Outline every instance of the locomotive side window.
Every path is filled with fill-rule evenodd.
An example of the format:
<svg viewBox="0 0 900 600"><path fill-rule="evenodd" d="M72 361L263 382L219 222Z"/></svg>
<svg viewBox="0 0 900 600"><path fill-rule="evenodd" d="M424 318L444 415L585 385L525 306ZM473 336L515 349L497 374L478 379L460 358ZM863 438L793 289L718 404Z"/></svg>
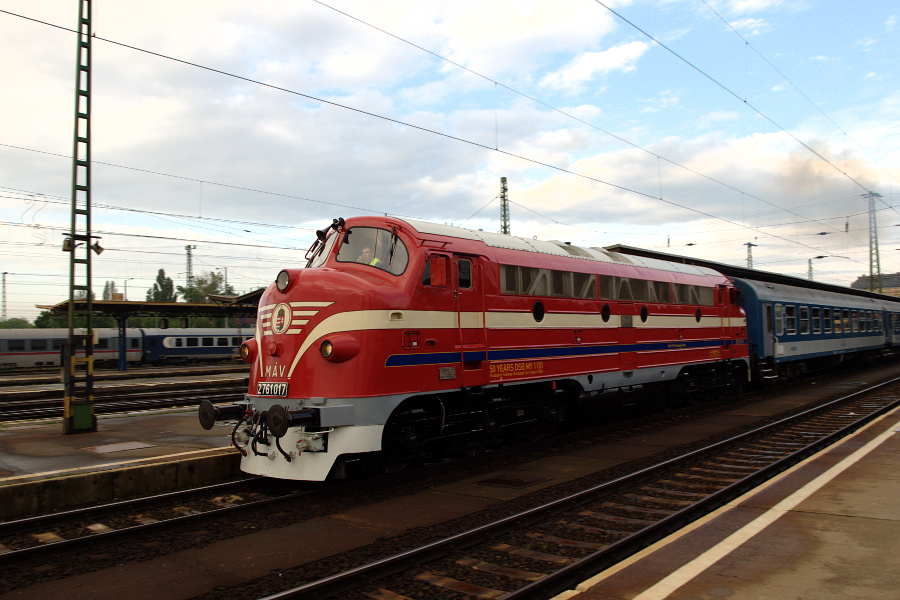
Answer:
<svg viewBox="0 0 900 600"><path fill-rule="evenodd" d="M501 279L501 293L535 296L549 296L575 298L596 299L596 294L595 280L593 275L589 274L528 267L513 265L501 265L500 273Z"/></svg>
<svg viewBox="0 0 900 600"><path fill-rule="evenodd" d="M832 329L832 308L823 308L823 328L825 333L831 333Z"/></svg>
<svg viewBox="0 0 900 600"><path fill-rule="evenodd" d="M403 273L408 265L409 257L406 246L397 235L388 230L370 227L353 227L341 235L341 243L337 258L338 262L350 262L362 264L387 271L394 275L399 275Z"/></svg>

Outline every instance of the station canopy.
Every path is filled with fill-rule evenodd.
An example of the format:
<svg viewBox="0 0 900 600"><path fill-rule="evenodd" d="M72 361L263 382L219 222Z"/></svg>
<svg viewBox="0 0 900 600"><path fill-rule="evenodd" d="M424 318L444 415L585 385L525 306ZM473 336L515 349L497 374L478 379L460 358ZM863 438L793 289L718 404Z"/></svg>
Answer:
<svg viewBox="0 0 900 600"><path fill-rule="evenodd" d="M92 305L92 312L97 315L112 316L118 319L149 316L173 318L202 316L209 317L255 318L259 299L264 291L260 289L241 296L210 296L211 303L157 302L107 300L93 300ZM69 308L69 300L53 305L37 305L37 308L50 311L53 315L67 315ZM73 301L76 314L84 314L87 304L84 299Z"/></svg>

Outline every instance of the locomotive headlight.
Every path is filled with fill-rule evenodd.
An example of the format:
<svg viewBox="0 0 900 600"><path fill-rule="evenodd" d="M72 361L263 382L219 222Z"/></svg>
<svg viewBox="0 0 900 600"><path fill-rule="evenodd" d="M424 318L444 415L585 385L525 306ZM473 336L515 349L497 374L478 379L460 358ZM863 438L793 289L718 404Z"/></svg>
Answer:
<svg viewBox="0 0 900 600"><path fill-rule="evenodd" d="M281 270L278 275L275 282L276 284L276 288L281 292L285 292L288 288L290 286L291 280L290 274L285 270Z"/></svg>
<svg viewBox="0 0 900 600"><path fill-rule="evenodd" d="M338 363L346 361L352 358L358 354L360 350L360 344L358 340L349 334L335 334L322 341L320 345L320 353L322 357L331 362Z"/></svg>
<svg viewBox="0 0 900 600"><path fill-rule="evenodd" d="M241 345L240 350L240 356L243 361L250 363L255 359L257 351L257 347L256 340L252 339L246 341Z"/></svg>

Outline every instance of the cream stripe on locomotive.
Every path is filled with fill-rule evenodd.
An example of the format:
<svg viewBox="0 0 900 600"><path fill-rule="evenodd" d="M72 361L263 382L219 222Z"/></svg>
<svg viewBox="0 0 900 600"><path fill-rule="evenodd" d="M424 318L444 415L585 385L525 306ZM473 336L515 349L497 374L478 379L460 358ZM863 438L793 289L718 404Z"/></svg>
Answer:
<svg viewBox="0 0 900 600"><path fill-rule="evenodd" d="M377 310L344 312L329 316L309 331L293 359L287 376L291 377L301 357L314 342L324 336L340 332L397 329L455 329L461 327L467 329L479 329L485 322L488 329L495 328L615 328L620 326L619 315L613 315L608 323L604 323L597 313L581 314L549 313L541 323L536 323L530 312L489 312L485 314L478 312L466 312L459 314L453 311ZM694 316L667 316L655 317L669 321L665 325L651 321L652 315L646 324L640 324L640 318L635 316L635 326L653 327L705 328L722 326L722 317L703 317L698 324ZM733 325L746 326L745 319L731 319Z"/></svg>
<svg viewBox="0 0 900 600"><path fill-rule="evenodd" d="M304 325L308 324L309 319L304 317L314 317L320 310L300 310L314 308L321 309L330 306L334 302L292 302L288 303L274 304L262 306L258 310L263 337L277 333L282 334L296 335L301 333Z"/></svg>

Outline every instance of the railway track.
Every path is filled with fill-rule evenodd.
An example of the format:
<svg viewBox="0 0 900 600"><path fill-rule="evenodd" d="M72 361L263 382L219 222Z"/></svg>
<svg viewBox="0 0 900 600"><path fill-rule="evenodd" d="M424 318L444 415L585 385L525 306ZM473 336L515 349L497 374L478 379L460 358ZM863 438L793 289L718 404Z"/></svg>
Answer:
<svg viewBox="0 0 900 600"><path fill-rule="evenodd" d="M246 378L230 379L183 382L158 382L151 384L128 384L95 388L95 414L103 414L164 408L176 406L196 406L205 398L216 404L241 400L247 389ZM12 421L30 419L57 418L62 416L62 405L61 392L53 389L18 392L6 389L0 396L0 421Z"/></svg>
<svg viewBox="0 0 900 600"><path fill-rule="evenodd" d="M106 544L162 530L189 526L194 522L206 521L238 512L290 501L321 489L298 482L284 483L250 476L236 480L203 487L42 515L0 523L0 567L28 558L56 553L60 551L77 552L92 546Z"/></svg>
<svg viewBox="0 0 900 600"><path fill-rule="evenodd" d="M900 379L895 379L776 422L693 451L639 471L462 533L271 595L264 600L340 598L344 599L413 600L428 598L501 598L508 600L548 598L571 587L723 505L857 429L900 404Z"/></svg>

